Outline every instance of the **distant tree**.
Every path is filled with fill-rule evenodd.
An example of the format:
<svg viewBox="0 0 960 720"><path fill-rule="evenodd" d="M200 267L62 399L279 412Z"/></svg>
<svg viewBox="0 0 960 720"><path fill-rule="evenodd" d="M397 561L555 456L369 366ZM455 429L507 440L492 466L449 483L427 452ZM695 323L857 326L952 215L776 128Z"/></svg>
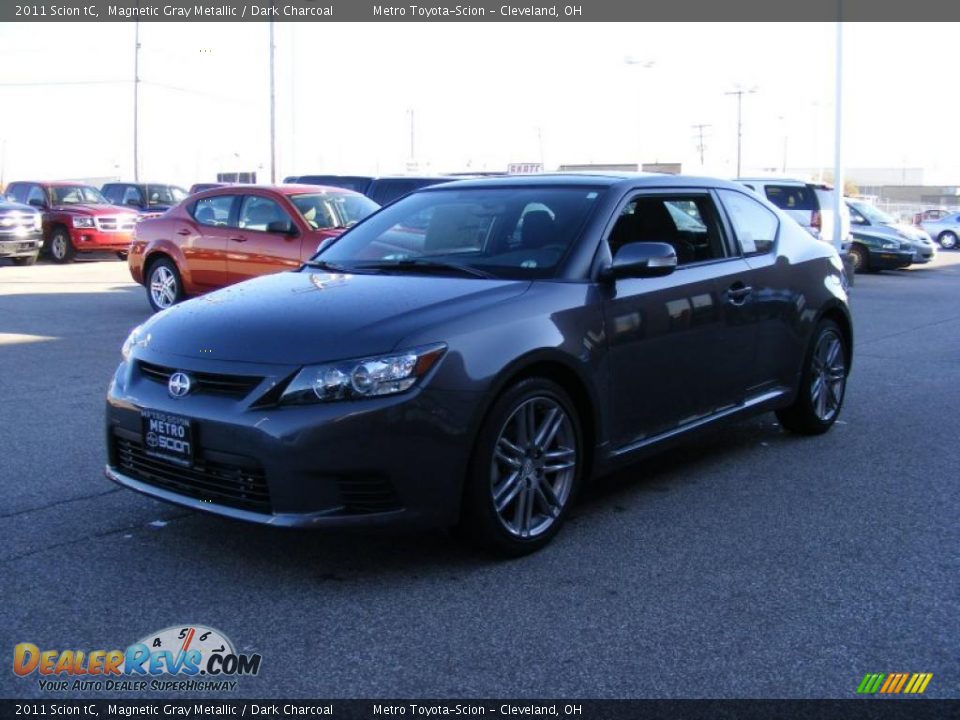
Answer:
<svg viewBox="0 0 960 720"><path fill-rule="evenodd" d="M856 196L860 194L858 185L852 179L845 179L844 186L844 196ZM829 185L833 185L833 178L832 173L823 173L823 182Z"/></svg>

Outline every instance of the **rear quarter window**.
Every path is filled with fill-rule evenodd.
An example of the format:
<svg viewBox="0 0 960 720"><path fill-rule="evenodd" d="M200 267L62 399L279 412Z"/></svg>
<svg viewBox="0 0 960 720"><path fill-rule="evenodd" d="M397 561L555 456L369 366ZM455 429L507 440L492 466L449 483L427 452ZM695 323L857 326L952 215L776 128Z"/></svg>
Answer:
<svg viewBox="0 0 960 720"><path fill-rule="evenodd" d="M813 191L806 186L780 185L767 185L764 189L767 199L777 207L784 210L798 210L813 211L819 209L819 205Z"/></svg>

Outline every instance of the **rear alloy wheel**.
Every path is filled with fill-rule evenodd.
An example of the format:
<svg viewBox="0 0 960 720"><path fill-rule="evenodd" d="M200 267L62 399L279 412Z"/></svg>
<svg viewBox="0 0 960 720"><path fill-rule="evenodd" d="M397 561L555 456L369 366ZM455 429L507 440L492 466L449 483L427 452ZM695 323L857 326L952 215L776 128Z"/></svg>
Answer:
<svg viewBox="0 0 960 720"><path fill-rule="evenodd" d="M861 272L867 270L869 265L867 254L863 248L857 245L853 245L848 251L853 267L854 272Z"/></svg>
<svg viewBox="0 0 960 720"><path fill-rule="evenodd" d="M61 227L56 229L51 236L49 245L51 255L54 261L58 263L68 263L72 261L76 254L76 250L66 229Z"/></svg>
<svg viewBox="0 0 960 720"><path fill-rule="evenodd" d="M956 248L958 239L956 234L949 231L945 231L938 236L938 241L943 249L952 249Z"/></svg>
<svg viewBox="0 0 960 720"><path fill-rule="evenodd" d="M164 258L157 261L150 266L147 283L147 290L148 300L154 311L160 311L168 308L181 301L184 297L181 278L177 268L171 260Z"/></svg>
<svg viewBox="0 0 960 720"><path fill-rule="evenodd" d="M806 360L797 397L793 405L776 413L784 428L800 434L813 435L825 433L834 423L839 415L844 400L847 377L847 353L845 339L838 325L830 320L823 320L817 327L813 344Z"/></svg>
<svg viewBox="0 0 960 720"><path fill-rule="evenodd" d="M501 555L518 556L538 550L547 544L559 529L575 496L583 470L581 431L576 411L568 395L559 385L542 377L522 381L508 390L494 405L482 428L465 495L463 527L469 539Z"/></svg>

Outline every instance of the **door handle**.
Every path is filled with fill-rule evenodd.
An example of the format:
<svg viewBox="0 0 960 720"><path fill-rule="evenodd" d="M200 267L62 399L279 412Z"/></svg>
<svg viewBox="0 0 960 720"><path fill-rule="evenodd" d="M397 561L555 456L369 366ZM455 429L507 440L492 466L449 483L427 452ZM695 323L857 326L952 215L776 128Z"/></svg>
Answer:
<svg viewBox="0 0 960 720"><path fill-rule="evenodd" d="M745 286L742 282L737 282L729 288L726 292L728 302L735 305L741 305L753 291L752 286Z"/></svg>
<svg viewBox="0 0 960 720"><path fill-rule="evenodd" d="M248 238L240 236L242 237L235 237L229 239L234 242L242 243L247 241L247 239Z"/></svg>
<svg viewBox="0 0 960 720"><path fill-rule="evenodd" d="M192 233L189 229L183 228L179 230L178 229L177 234L181 236L188 236Z"/></svg>

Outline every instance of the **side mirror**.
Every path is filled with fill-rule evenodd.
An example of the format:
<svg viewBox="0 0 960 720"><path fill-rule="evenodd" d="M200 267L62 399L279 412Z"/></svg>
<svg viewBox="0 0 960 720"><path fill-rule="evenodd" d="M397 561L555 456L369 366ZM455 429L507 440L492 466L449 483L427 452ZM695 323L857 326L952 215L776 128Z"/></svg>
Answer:
<svg viewBox="0 0 960 720"><path fill-rule="evenodd" d="M601 279L614 280L620 278L645 278L665 276L673 272L677 266L677 258L675 250L670 244L658 242L636 242L623 245L617 252L611 264L601 271Z"/></svg>
<svg viewBox="0 0 960 720"><path fill-rule="evenodd" d="M36 198L33 198L28 201L29 205L34 207L43 208L45 207L45 203L41 200Z"/></svg>
<svg viewBox="0 0 960 720"><path fill-rule="evenodd" d="M125 202L125 205L133 207L139 208L141 205L140 201L131 198Z"/></svg>
<svg viewBox="0 0 960 720"><path fill-rule="evenodd" d="M868 225L867 221L864 217L860 216L851 216L851 221L850 219L851 224L858 225Z"/></svg>
<svg viewBox="0 0 960 720"><path fill-rule="evenodd" d="M272 221L268 223L266 231L270 233L290 235L297 235L297 230L289 220L278 220L276 221Z"/></svg>

